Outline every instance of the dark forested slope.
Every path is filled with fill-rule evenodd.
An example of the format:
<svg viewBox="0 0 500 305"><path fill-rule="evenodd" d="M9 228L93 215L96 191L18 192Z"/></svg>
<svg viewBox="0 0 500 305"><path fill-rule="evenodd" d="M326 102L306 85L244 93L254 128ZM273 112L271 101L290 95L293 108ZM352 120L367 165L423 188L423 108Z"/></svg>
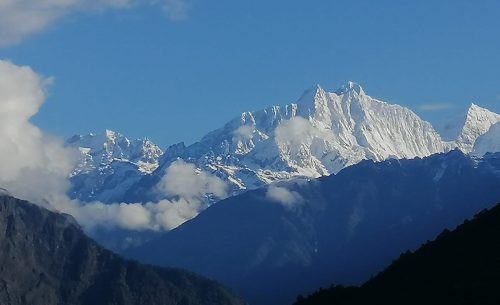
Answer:
<svg viewBox="0 0 500 305"><path fill-rule="evenodd" d="M482 159L475 159L456 151L440 154L421 159L403 160L389 160L382 162L366 161L342 170L339 174L314 180L278 184L282 202L270 191L271 187L248 192L217 203L192 220L126 254L143 262L184 268L217 280L240 293L253 305L279 305L292 303L298 294L307 294L332 283L347 285L360 285L382 270L407 249L415 250L424 242L435 237L445 228L454 228L465 219L500 201L500 154L491 155Z"/></svg>
<svg viewBox="0 0 500 305"><path fill-rule="evenodd" d="M435 240L424 245L413 253L407 252L403 254L385 270L359 288L353 287L335 287L321 290L307 298L299 301L295 305L320 305L397 304L500 304L500 204L488 211L483 211L451 232L446 230Z"/></svg>
<svg viewBox="0 0 500 305"><path fill-rule="evenodd" d="M216 283L185 271L147 266L123 259L109 251L104 249L85 235L71 217L55 213L21 200L16 199L5 194L0 194L0 304L5 305L37 304L50 305L90 305L111 304L122 305L185 304L214 305L225 304L230 305L245 304L237 297Z"/></svg>

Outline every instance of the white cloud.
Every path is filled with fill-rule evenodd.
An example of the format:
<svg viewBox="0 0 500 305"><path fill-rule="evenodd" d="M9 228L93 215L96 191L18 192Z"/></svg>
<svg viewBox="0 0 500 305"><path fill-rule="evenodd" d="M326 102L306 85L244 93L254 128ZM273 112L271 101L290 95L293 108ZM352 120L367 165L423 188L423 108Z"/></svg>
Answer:
<svg viewBox="0 0 500 305"><path fill-rule="evenodd" d="M348 230L350 235L352 235L354 234L357 227L362 220L364 215L364 210L361 208L356 207L351 214L348 220Z"/></svg>
<svg viewBox="0 0 500 305"><path fill-rule="evenodd" d="M432 104L422 104L418 106L418 109L422 111L432 112L433 111L440 111L450 109L454 107L454 105L449 103L436 103Z"/></svg>
<svg viewBox="0 0 500 305"><path fill-rule="evenodd" d="M59 21L66 16L79 12L83 12L102 11L112 9L122 9L142 5L153 5L161 8L169 19L175 21L183 20L187 18L190 5L184 0L0 0L0 47L10 46L19 43L31 35L42 32Z"/></svg>
<svg viewBox="0 0 500 305"><path fill-rule="evenodd" d="M119 228L133 230L170 230L195 217L207 207L206 194L212 194L220 199L227 197L227 184L220 179L208 173L196 169L195 165L179 160L173 162L162 179L157 186L157 191L166 196L172 196L176 198L169 200L162 200L158 202L138 203L127 204L123 203L106 204L98 202L88 203L81 203L74 200L69 200L65 197L53 198L51 203L57 210L73 215L88 231L99 227L110 228Z"/></svg>
<svg viewBox="0 0 500 305"><path fill-rule="evenodd" d="M118 228L133 230L156 230L171 229L194 217L206 207L204 197L207 192L221 198L227 196L226 185L222 180L207 173L196 169L194 165L186 163L181 160L174 162L167 170L157 189L177 198L170 200L165 200L143 204L127 204L123 203L105 204L98 202L84 203L69 199L66 195L69 185L68 177L77 161L78 153L64 146L61 140L48 136L28 121L37 112L44 102L46 88L51 80L39 76L30 67L20 67L0 59L0 188L5 188L15 196L73 216L88 231L99 227Z"/></svg>
<svg viewBox="0 0 500 305"><path fill-rule="evenodd" d="M186 199L190 201L201 198L206 194L213 194L217 197L222 198L227 196L227 184L219 178L203 171L197 170L194 164L188 163L180 159L172 163L166 171L165 175L157 185L156 187L157 191L165 195L178 196Z"/></svg>
<svg viewBox="0 0 500 305"><path fill-rule="evenodd" d="M182 160L177 160L170 165L161 181L157 184L157 191L163 195L176 197L169 200L165 199L158 202L138 203L121 203L105 204L100 202L84 203L69 199L64 195L50 198L50 203L56 210L70 214L87 230L91 231L97 228L118 228L132 230L170 230L195 217L207 207L207 194L211 194L220 199L227 197L227 184L217 177L203 171L197 170L195 166Z"/></svg>
<svg viewBox="0 0 500 305"><path fill-rule="evenodd" d="M320 131L313 126L310 121L302 117L297 116L283 122L276 128L275 132L275 136L278 142L287 143L291 146L295 146L304 143L304 139L310 139L316 137L320 135Z"/></svg>
<svg viewBox="0 0 500 305"><path fill-rule="evenodd" d="M237 128L237 129L233 131L233 135L238 138L241 138L245 140L251 139L255 130L256 129L252 126L246 125L242 125Z"/></svg>
<svg viewBox="0 0 500 305"><path fill-rule="evenodd" d="M7 61L0 61L0 175L0 185L16 195L31 200L46 198L65 191L68 186L67 178L76 160L76 152L65 148L62 141L44 134L35 126L29 122L30 117L37 113L45 98L45 90L50 80L39 76L28 67L19 67Z"/></svg>
<svg viewBox="0 0 500 305"><path fill-rule="evenodd" d="M269 186L266 192L266 198L281 204L288 209L292 209L296 207L304 202L304 200L300 194L294 191L291 191L284 187L275 185L274 184Z"/></svg>

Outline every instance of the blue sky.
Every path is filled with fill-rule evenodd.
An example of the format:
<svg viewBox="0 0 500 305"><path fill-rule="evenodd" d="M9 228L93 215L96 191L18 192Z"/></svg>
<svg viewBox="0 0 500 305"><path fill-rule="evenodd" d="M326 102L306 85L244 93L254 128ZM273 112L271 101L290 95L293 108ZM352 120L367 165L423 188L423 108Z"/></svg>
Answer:
<svg viewBox="0 0 500 305"><path fill-rule="evenodd" d="M334 90L350 79L360 83L369 95L389 102L409 106L425 119L438 122L451 113L464 111L471 101L500 113L500 1L279 1L191 0L185 3L181 16L173 16L156 5L142 5L95 10L65 11L44 28L0 49L0 58L9 59L19 65L28 65L43 75L55 77L47 102L33 121L47 132L67 137L73 134L112 129L134 137L147 136L163 147L182 141L190 143L244 111L293 102L311 85L319 84L325 89ZM430 112L429 108L449 108Z"/></svg>

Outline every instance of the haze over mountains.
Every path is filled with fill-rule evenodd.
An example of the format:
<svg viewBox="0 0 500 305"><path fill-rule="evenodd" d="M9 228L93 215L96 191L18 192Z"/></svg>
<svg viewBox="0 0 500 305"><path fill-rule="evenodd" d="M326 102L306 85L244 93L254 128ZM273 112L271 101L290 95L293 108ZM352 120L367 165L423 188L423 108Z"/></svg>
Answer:
<svg viewBox="0 0 500 305"><path fill-rule="evenodd" d="M497 153L500 116L473 104L463 117L445 126L442 137L433 127L407 108L382 102L367 96L359 85L350 82L334 93L327 93L318 86L308 91L295 103L244 114L191 145L178 144L163 150L147 139L131 140L113 131L98 135L75 136L64 143L46 135L28 120L43 102L43 80L31 70L0 62L0 67L24 80L28 87L17 88L14 83L6 82L4 87L11 89L1 132L2 141L10 144L3 149L2 167L9 170L0 172L0 181L20 197L29 196L30 200L45 207L73 215L89 234L128 247L127 254L148 263L186 268L222 282L245 296L254 304L288 304L300 293L307 293L332 282L345 284L362 282L385 266L402 251L413 249L446 227L452 227L481 209L500 201L500 161ZM124 293L130 291L119 277ZM114 271L108 274L112 279L118 275ZM97 269L92 278L101 276ZM123 261L117 258L116 262L120 267ZM45 298L37 292L34 298ZM22 106L26 111L15 111ZM53 236L50 230L45 238Z"/></svg>
<svg viewBox="0 0 500 305"><path fill-rule="evenodd" d="M500 93L499 89L500 39L493 39L500 30L500 1L385 1L298 1L96 0L0 0L0 305L384 305L500 305ZM345 78L366 81L367 88Z"/></svg>
<svg viewBox="0 0 500 305"><path fill-rule="evenodd" d="M218 280L239 292L252 304L290 304L298 293L308 293L331 284L360 284L387 265L402 252L415 248L425 241L434 237L445 228L453 228L465 219L500 200L500 154L490 154L481 159L475 159L456 150L445 154L437 154L421 159L404 160L364 161L333 175L315 180L283 183L244 193L219 202L203 212L199 216L162 236L128 252L133 257L149 263L182 267Z"/></svg>
<svg viewBox="0 0 500 305"><path fill-rule="evenodd" d="M104 135L75 136L67 142L70 146L79 148L82 154L82 160L72 175L71 197L88 201L97 200L108 203L115 202L139 202L158 201L165 198L164 194L154 190L173 162L179 159L195 165L197 169L217 176L228 183L230 194L237 194L246 189L255 189L273 182L298 177L315 178L337 173L342 169L366 159L381 161L390 158L397 159L423 157L457 148L466 153L482 156L486 153L499 151L500 141L495 135L498 125L489 132L491 126L500 122L499 115L473 104L463 116L439 128L440 133L407 108L382 102L367 95L357 83L349 82L340 89L330 94L318 86L305 92L297 102L283 106L273 106L259 111L245 112L219 129L209 133L199 141L186 147L183 142L168 147L163 155L158 147L146 138L132 141L121 135L107 130ZM211 196L207 201L213 202L222 198Z"/></svg>

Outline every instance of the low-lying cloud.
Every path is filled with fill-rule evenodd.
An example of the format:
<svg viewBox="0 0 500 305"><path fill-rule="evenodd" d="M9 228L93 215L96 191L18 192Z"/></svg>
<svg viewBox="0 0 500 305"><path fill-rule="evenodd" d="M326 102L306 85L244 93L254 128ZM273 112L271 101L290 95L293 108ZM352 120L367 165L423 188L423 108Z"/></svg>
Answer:
<svg viewBox="0 0 500 305"><path fill-rule="evenodd" d="M266 194L266 198L270 200L278 203L289 209L293 209L303 203L304 201L303 197L297 192L289 190L285 187L272 184L267 189Z"/></svg>
<svg viewBox="0 0 500 305"><path fill-rule="evenodd" d="M246 125L242 125L233 131L233 135L237 138L239 138L245 140L251 139L253 136L254 131L255 133L255 128L252 126Z"/></svg>
<svg viewBox="0 0 500 305"><path fill-rule="evenodd" d="M173 162L167 169L165 174L158 184L156 186L156 190L162 194L184 198L190 201L198 200L205 196L205 194L212 194L219 198L227 197L227 184L219 178L206 172L197 169L194 164L188 163L180 159Z"/></svg>
<svg viewBox="0 0 500 305"><path fill-rule="evenodd" d="M180 160L176 161L166 170L166 174L157 186L157 191L172 199L156 202L127 204L123 203L106 204L99 202L85 203L70 199L66 194L70 185L68 178L78 159L78 151L65 147L62 140L46 135L28 120L38 112L45 99L46 89L52 80L37 75L31 68L17 66L10 62L0 60L0 185L15 196L51 209L70 214L87 230L93 230L99 228L116 228L132 230L169 230L194 217L207 206L206 194L211 194L219 199L227 196L227 186L221 179L198 169L193 165Z"/></svg>
<svg viewBox="0 0 500 305"><path fill-rule="evenodd" d="M313 126L310 121L302 117L296 116L282 123L276 128L275 133L276 138L279 142L288 143L292 146L294 146L302 144L306 138L311 138L319 136L320 131Z"/></svg>
<svg viewBox="0 0 500 305"><path fill-rule="evenodd" d="M96 12L114 9L124 9L142 5L151 5L156 6L163 10L169 19L175 21L183 20L187 18L190 5L186 0L0 0L0 47L3 47L16 44L30 36L41 32L52 26L65 17L72 14L80 12Z"/></svg>

